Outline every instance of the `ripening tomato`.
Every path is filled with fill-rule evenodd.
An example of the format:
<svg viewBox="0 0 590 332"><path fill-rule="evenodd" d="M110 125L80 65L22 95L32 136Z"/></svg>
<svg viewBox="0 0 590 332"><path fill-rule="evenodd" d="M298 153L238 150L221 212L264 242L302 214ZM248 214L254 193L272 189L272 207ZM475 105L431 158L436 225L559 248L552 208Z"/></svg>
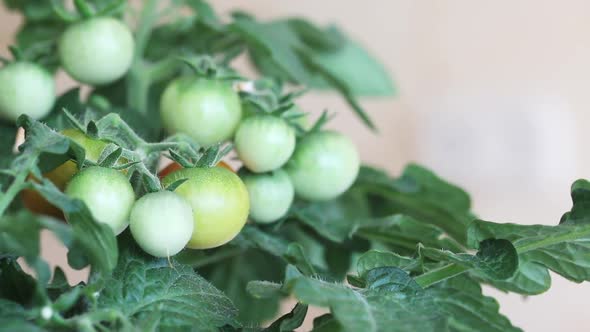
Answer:
<svg viewBox="0 0 590 332"><path fill-rule="evenodd" d="M0 118L13 122L22 114L26 114L35 119L40 119L47 115L51 110L55 101L55 84L52 75L40 66L34 63L26 62L14 62L7 65L0 69Z"/></svg>
<svg viewBox="0 0 590 332"><path fill-rule="evenodd" d="M183 168L181 165L176 162L173 162L161 170L159 171L158 175L161 180L171 173L175 171L179 170ZM223 161L221 161L215 166L225 168L233 172L234 172L233 168Z"/></svg>
<svg viewBox="0 0 590 332"><path fill-rule="evenodd" d="M123 22L111 17L97 17L79 22L67 28L59 42L59 54L60 60L66 72L75 79L80 82L93 85L101 85L113 82L125 75L132 63L135 45L131 31Z"/></svg>
<svg viewBox="0 0 590 332"><path fill-rule="evenodd" d="M360 165L359 155L352 141L342 134L332 131L322 131L309 134L298 143L295 152L285 168L291 179L297 195L302 198L313 201L329 200L337 197L349 188L356 178Z"/></svg>
<svg viewBox="0 0 590 332"><path fill-rule="evenodd" d="M66 195L82 200L86 204L94 218L99 222L109 225L116 235L120 234L129 224L129 216L133 205L135 201L135 194L131 185L125 175L119 171L108 168L95 166L84 169L75 175L68 183L65 190Z"/></svg>
<svg viewBox="0 0 590 332"><path fill-rule="evenodd" d="M249 210L248 192L244 184L236 174L222 167L214 167L210 168L185 168L174 172L165 177L163 181L164 188L181 179L187 180L176 188L175 192L188 201L193 211L194 231L187 247L195 249L206 249L220 246L232 240L241 230L247 221Z"/></svg>
<svg viewBox="0 0 590 332"><path fill-rule="evenodd" d="M156 257L169 257L175 255L183 249L191 238L194 228L192 208L186 200L177 194L169 191L159 191L161 192L150 193L145 195L135 202L131 211L130 218L130 230L133 237L140 247L149 254Z"/></svg>
<svg viewBox="0 0 590 332"><path fill-rule="evenodd" d="M242 112L239 95L233 90L231 82L187 76L176 79L169 84L162 95L160 103L160 110L164 126L169 133L183 133L189 135L200 145L206 147L230 139L233 135L242 116Z"/></svg>

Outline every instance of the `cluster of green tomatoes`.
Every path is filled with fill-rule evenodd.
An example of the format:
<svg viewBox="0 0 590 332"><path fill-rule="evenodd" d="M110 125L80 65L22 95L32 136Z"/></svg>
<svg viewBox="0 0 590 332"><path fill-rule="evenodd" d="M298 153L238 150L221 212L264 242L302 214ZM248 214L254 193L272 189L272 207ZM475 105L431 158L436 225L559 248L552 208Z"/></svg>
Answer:
<svg viewBox="0 0 590 332"><path fill-rule="evenodd" d="M152 256L165 257L174 255L184 248L203 249L218 247L232 240L249 220L259 223L273 223L287 216L295 197L309 201L320 201L334 199L348 189L355 179L359 169L359 158L357 150L348 138L334 131L314 130L298 137L292 124L278 114L263 112L245 114L240 96L230 81L194 76L182 76L170 82L161 96L160 107L163 127L170 134L185 133L203 148L232 141L242 166L237 173L223 162L214 167L184 168L175 162L160 172L162 187L166 188L180 180L185 180L173 189L146 194L137 199L126 171L97 166L80 169L70 160L44 175L70 196L84 201L95 219L109 226L118 235L128 227L139 246ZM71 25L59 40L59 55L62 67L70 76L81 83L97 86L111 83L125 76L133 61L134 39L128 27L114 18L96 17ZM0 116L7 121L13 121L23 113L40 120L49 113L55 101L55 89L53 76L34 62L15 61L0 68ZM60 132L85 148L87 160L97 162L108 142L93 139L76 129L67 129ZM59 214L33 190L25 190L22 195L24 204L35 211L52 214Z"/></svg>

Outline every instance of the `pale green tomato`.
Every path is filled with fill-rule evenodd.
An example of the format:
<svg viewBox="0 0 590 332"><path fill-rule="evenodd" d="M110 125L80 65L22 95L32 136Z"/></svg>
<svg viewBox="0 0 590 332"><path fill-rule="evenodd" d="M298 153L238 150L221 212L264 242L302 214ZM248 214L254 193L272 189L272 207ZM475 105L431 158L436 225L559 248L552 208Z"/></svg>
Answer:
<svg viewBox="0 0 590 332"><path fill-rule="evenodd" d="M55 101L55 85L54 80L51 74L37 64L26 62L15 62L7 65L0 69L0 117L6 120L14 122L21 114L25 114L35 119L40 119L47 115L51 110Z"/></svg>
<svg viewBox="0 0 590 332"><path fill-rule="evenodd" d="M349 188L356 178L360 165L359 155L351 140L339 133L331 131L324 131L311 134L298 143L292 158L287 164L285 168L291 179L297 195L302 198L314 201L329 200L337 197Z"/></svg>
<svg viewBox="0 0 590 332"><path fill-rule="evenodd" d="M169 191L162 191L147 194L139 199L133 206L130 216L130 230L133 237L137 243L144 251L153 256L158 257L167 257L175 255L185 247L192 236L194 227L192 209L188 202L177 194Z"/></svg>
<svg viewBox="0 0 590 332"><path fill-rule="evenodd" d="M104 141L92 138L88 136L81 131L77 129L71 128L61 130L61 134L72 139L72 140L80 145L84 148L86 153L85 158L93 162L97 162L108 143Z"/></svg>
<svg viewBox="0 0 590 332"><path fill-rule="evenodd" d="M254 172L259 173L271 171L282 167L290 158L295 148L296 139L294 130L287 122L280 118L270 115L256 115L247 118L239 125L234 139L235 147L239 157L247 168Z"/></svg>
<svg viewBox="0 0 590 332"><path fill-rule="evenodd" d="M120 234L128 225L130 212L135 200L135 195L132 187L125 175L119 171L102 167L95 166L84 169L76 174L67 185L65 192L68 196L82 200L88 207L93 217L99 222L109 225L116 235Z"/></svg>
<svg viewBox="0 0 590 332"><path fill-rule="evenodd" d="M194 231L187 247L194 249L206 249L220 246L230 241L240 232L247 220L250 205L247 190L244 184L236 174L222 167L214 167L210 168L183 168L168 175L161 182L166 187L181 179L188 179L174 190L175 192L187 200L191 206L193 211Z"/></svg>
<svg viewBox="0 0 590 332"><path fill-rule="evenodd" d="M170 133L183 133L188 135L202 146L206 147L230 139L233 135L238 125L242 115L242 111L239 97L229 82L195 77L181 77L171 82L167 87L162 95L160 109L164 127Z"/></svg>
<svg viewBox="0 0 590 332"><path fill-rule="evenodd" d="M97 17L82 21L71 26L65 31L59 42L59 56L62 64L67 73L79 82L94 85L104 85L115 81L122 77L129 69L133 60L134 48L134 41L131 32L127 26L119 20L109 17Z"/></svg>
<svg viewBox="0 0 590 332"><path fill-rule="evenodd" d="M247 188L250 200L250 218L259 223L271 223L283 217L288 211L293 201L294 195L294 189L290 179L287 173L281 169L272 172L259 174L250 173L241 171L239 174Z"/></svg>

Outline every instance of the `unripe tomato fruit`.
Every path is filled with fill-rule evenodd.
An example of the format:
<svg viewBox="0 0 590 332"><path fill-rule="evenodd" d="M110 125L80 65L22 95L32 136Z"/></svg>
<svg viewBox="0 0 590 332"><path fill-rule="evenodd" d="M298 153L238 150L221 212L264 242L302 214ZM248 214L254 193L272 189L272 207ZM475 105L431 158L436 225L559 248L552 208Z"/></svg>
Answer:
<svg viewBox="0 0 590 332"><path fill-rule="evenodd" d="M175 171L179 170L183 168L181 165L176 162L173 162L158 172L158 177L161 179L165 178L166 176ZM215 166L217 167L221 167L229 170L233 172L234 172L233 168L223 161L221 161Z"/></svg>
<svg viewBox="0 0 590 332"><path fill-rule="evenodd" d="M254 115L243 120L238 127L234 140L235 146L239 157L247 168L254 172L259 173L271 171L282 167L290 158L295 148L296 139L294 129L284 120L278 117L270 115Z"/></svg>
<svg viewBox="0 0 590 332"><path fill-rule="evenodd" d="M109 225L116 235L120 234L129 224L129 217L131 209L135 200L135 194L131 185L126 177L119 171L104 167L94 166L82 170L73 177L66 186L65 192L68 196L82 200L86 204L95 220Z"/></svg>
<svg viewBox="0 0 590 332"><path fill-rule="evenodd" d="M61 63L68 74L79 82L94 85L101 85L111 83L122 77L129 69L133 60L134 42L131 32L127 26L119 20L109 17L97 17L82 21L71 26L65 31L59 42L59 55Z"/></svg>
<svg viewBox="0 0 590 332"><path fill-rule="evenodd" d="M86 159L97 162L102 152L107 145L107 142L95 139L89 137L79 130L70 128L61 131L61 134L71 139L82 146L86 152ZM23 205L31 211L40 214L53 216L59 218L63 218L63 214L61 210L54 206L36 191L31 189L26 189L21 192L21 197L23 201ZM63 191L67 183L75 174L79 169L74 161L67 161L56 168L44 174L44 177L50 180L59 189Z"/></svg>
<svg viewBox="0 0 590 332"><path fill-rule="evenodd" d="M171 82L164 91L160 104L160 109L164 127L170 133L184 133L190 136L200 145L206 147L230 139L233 135L239 123L242 113L239 96L233 89L230 82L194 77L181 77Z"/></svg>
<svg viewBox="0 0 590 332"><path fill-rule="evenodd" d="M177 194L169 191L159 191L161 192L150 193L145 195L135 202L131 211L130 218L130 230L133 237L137 243L144 251L153 256L158 257L167 257L175 255L183 249L191 238L194 228L192 208L186 200Z"/></svg>
<svg viewBox="0 0 590 332"><path fill-rule="evenodd" d="M288 211L293 201L294 195L294 189L290 179L287 173L281 169L272 172L257 174L242 171L239 173L248 191L250 202L250 216L253 221L260 223L271 223L283 217Z"/></svg>
<svg viewBox="0 0 590 332"><path fill-rule="evenodd" d="M360 165L359 155L353 143L344 135L331 131L314 132L303 139L297 145L295 152L285 168L291 179L297 195L302 198L313 201L329 200L337 197L349 188L356 178Z"/></svg>
<svg viewBox="0 0 590 332"><path fill-rule="evenodd" d="M52 75L39 65L27 62L17 62L6 65L0 69L0 118L13 122L22 114L26 114L35 119L40 119L46 116L51 110L55 101L55 84Z"/></svg>
<svg viewBox="0 0 590 332"><path fill-rule="evenodd" d="M165 177L162 182L165 187L181 179L188 179L174 190L175 192L187 200L191 206L193 211L194 231L187 247L194 249L206 249L220 246L230 241L240 232L247 220L249 209L248 193L244 184L236 174L222 167L214 167L210 168L185 168L174 172Z"/></svg>

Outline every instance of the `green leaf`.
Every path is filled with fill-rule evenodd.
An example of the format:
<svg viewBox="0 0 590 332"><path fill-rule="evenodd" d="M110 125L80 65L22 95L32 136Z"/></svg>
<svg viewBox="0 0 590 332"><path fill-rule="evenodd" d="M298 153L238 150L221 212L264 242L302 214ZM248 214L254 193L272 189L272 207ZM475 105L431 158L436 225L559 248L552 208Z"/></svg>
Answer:
<svg viewBox="0 0 590 332"><path fill-rule="evenodd" d="M407 166L399 178L393 179L383 171L371 167L363 166L360 171L356 182L353 187L363 191L370 195L372 209L377 216L386 216L396 214L402 214L410 216L421 222L432 224L443 230L450 236L461 243L466 242L466 233L468 225L474 218L470 210L470 200L468 195L461 189L441 179L432 172L417 165L412 164Z"/></svg>
<svg viewBox="0 0 590 332"><path fill-rule="evenodd" d="M517 251L509 240L501 239L488 239L483 241L479 245L479 250L476 255L472 255L465 253L454 253L450 251L423 247L419 248L420 252L427 257L439 261L448 261L477 270L487 276L487 278L495 280L504 280L512 277L518 268L519 263Z"/></svg>
<svg viewBox="0 0 590 332"><path fill-rule="evenodd" d="M303 323L307 313L307 306L299 303L292 309L292 311L284 315L270 325L268 328L264 329L265 332L282 332L293 331L301 326Z"/></svg>
<svg viewBox="0 0 590 332"><path fill-rule="evenodd" d="M370 270L381 267L396 267L405 270L410 269L418 263L415 259L399 255L395 253L375 250L370 250L358 258L357 265L357 272L359 276L364 277Z"/></svg>
<svg viewBox="0 0 590 332"><path fill-rule="evenodd" d="M296 205L292 210L293 217L313 229L320 235L334 242L341 242L350 238L359 221L369 215L367 203L365 197L362 193L351 190L334 200L324 202L308 203Z"/></svg>
<svg viewBox="0 0 590 332"><path fill-rule="evenodd" d="M100 272L107 276L114 269L117 263L118 253L116 238L110 227L106 224L95 221L87 207L82 201L70 198L59 190L51 181L45 179L42 183L33 183L34 188L48 201L53 205L59 207L64 213L70 225L73 239L70 243L63 242L69 247L68 259L71 266L77 269L80 269L91 263L94 272Z"/></svg>
<svg viewBox="0 0 590 332"><path fill-rule="evenodd" d="M360 221L357 229L355 235L372 241L384 244L389 248L398 253L410 255L415 253L416 246L420 243L429 247L442 248L456 252L464 251L462 246L451 238L447 236L445 232L436 226L426 223L405 215L393 215L380 218L372 218Z"/></svg>
<svg viewBox="0 0 590 332"><path fill-rule="evenodd" d="M275 293L273 297L268 298L256 297L252 296L247 290L247 286L250 281L257 280L263 280L273 282L277 282L282 280L285 263L282 260L259 250L249 250L238 256L224 260L216 264L212 264L197 270L214 285L225 293L232 301L239 311L239 319L245 326L258 325L265 321L275 317L279 309L280 302L282 295Z"/></svg>
<svg viewBox="0 0 590 332"><path fill-rule="evenodd" d="M157 330L168 331L188 329L197 327L202 331L216 331L220 327L226 325L237 325L236 318L237 312L230 300L217 289L187 266L179 264L173 260L169 262L165 259L157 259L150 257L135 246L130 236L120 236L119 245L121 249L119 262L111 278L105 282L105 287L98 296L97 309L103 309L118 310L137 324L156 315L160 317L157 323Z"/></svg>
<svg viewBox="0 0 590 332"><path fill-rule="evenodd" d="M37 284L35 279L29 275L25 273L15 259L6 257L7 258L0 258L0 300L8 300L19 304L23 306L31 306Z"/></svg>
<svg viewBox="0 0 590 332"><path fill-rule="evenodd" d="M40 232L44 229L52 230L65 245L71 245L72 232L68 226L60 222L47 217L33 215L27 211L22 211L18 214L14 215L5 216L0 219L0 253L7 254L24 258L28 265L32 267L35 271L40 284L44 285L49 281L50 275L49 265L40 257Z"/></svg>
<svg viewBox="0 0 590 332"><path fill-rule="evenodd" d="M343 285L331 283L303 276L291 267L287 271L285 286L300 302L330 308L333 318L339 322L339 329L328 320L323 323L332 325L328 331L496 331L520 331L498 312L498 305L496 301L472 290L467 291L450 287L423 290L403 271L393 268L380 268L375 273L375 277L370 279L370 288L362 290L355 290Z"/></svg>
<svg viewBox="0 0 590 332"><path fill-rule="evenodd" d="M562 219L560 224L556 226L532 225L522 225L507 223L496 223L478 220L473 222L469 228L468 239L471 247L476 247L478 242L487 239L505 239L511 241L519 254L520 266L519 270L515 276L503 283L491 283L497 287L504 290L518 292L525 294L537 294L549 288L550 284L549 269L572 281L579 282L590 280L590 182L583 180L578 180L572 186L572 194L573 206L570 212L566 213Z"/></svg>
<svg viewBox="0 0 590 332"><path fill-rule="evenodd" d="M321 65L325 71L340 81L345 83L349 92L356 96L392 96L396 94L396 90L387 69L355 41L347 40L342 47L334 51L316 51L311 53L318 65ZM315 88L325 88L328 83L320 82L310 85Z"/></svg>

